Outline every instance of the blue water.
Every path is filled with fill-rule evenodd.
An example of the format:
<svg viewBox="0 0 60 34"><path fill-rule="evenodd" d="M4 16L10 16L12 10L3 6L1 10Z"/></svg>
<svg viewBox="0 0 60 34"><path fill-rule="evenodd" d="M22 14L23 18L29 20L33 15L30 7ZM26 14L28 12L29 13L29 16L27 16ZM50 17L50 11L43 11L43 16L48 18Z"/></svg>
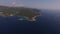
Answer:
<svg viewBox="0 0 60 34"><path fill-rule="evenodd" d="M58 33L60 31L59 27L60 28L59 24L60 25L60 23L59 23L60 21L58 21L60 19L55 19L55 17L54 19L55 15L51 13L50 14L48 13L43 13L43 15L39 17L36 18L36 21L32 22L33 21L22 20L24 21L18 20L19 18L15 16L11 17L3 18L5 17L0 17L0 32L9 32L20 33L24 32L22 33L28 33L26 32L31 33L38 33L36 32L43 33ZM51 16L51 14L52 14L52 15Z"/></svg>

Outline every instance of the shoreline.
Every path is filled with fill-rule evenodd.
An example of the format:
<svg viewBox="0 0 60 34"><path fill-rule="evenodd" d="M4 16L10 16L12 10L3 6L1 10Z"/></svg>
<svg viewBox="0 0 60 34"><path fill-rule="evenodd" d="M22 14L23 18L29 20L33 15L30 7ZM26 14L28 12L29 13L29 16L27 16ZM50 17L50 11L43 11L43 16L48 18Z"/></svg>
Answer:
<svg viewBox="0 0 60 34"><path fill-rule="evenodd" d="M38 16L35 16L30 19L28 17L24 16L18 16L16 17L21 17L17 20L25 20L32 21L36 21L36 19L35 18L41 15L36 15ZM0 16L5 18L6 17L14 17L12 16Z"/></svg>

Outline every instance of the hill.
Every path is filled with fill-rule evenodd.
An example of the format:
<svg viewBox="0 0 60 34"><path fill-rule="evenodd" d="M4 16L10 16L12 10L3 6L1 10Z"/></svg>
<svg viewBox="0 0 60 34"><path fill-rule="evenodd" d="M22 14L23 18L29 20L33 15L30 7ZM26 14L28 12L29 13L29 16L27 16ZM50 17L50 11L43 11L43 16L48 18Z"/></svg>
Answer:
<svg viewBox="0 0 60 34"><path fill-rule="evenodd" d="M12 16L24 16L29 18L27 19L33 20L35 16L40 15L41 10L40 10L33 8L21 7L12 7L4 6L0 6L0 15L3 16L7 16L5 17Z"/></svg>

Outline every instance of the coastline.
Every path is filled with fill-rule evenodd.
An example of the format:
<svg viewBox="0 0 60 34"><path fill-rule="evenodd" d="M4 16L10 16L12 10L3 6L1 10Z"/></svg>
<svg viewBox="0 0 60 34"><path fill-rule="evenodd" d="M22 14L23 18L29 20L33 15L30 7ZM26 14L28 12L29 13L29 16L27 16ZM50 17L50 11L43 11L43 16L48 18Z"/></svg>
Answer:
<svg viewBox="0 0 60 34"><path fill-rule="evenodd" d="M25 17L18 19L21 20L25 20L32 21L36 21L36 19L35 18L41 15L36 15L38 16L35 16L30 19L29 18L24 16ZM24 18L26 19L23 19Z"/></svg>
<svg viewBox="0 0 60 34"><path fill-rule="evenodd" d="M17 20L23 20L32 21L36 21L36 19L35 18L41 15L36 15L38 16L35 16L30 19L28 18L30 17L22 16L16 16L20 18ZM15 15L11 16L1 16L5 18L6 17L13 17Z"/></svg>

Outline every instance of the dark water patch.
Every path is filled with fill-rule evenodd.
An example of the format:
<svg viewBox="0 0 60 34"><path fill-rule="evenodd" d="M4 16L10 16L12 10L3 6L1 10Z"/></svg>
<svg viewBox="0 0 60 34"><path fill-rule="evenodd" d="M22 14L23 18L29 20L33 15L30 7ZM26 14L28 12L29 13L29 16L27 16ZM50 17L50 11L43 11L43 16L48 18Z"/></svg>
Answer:
<svg viewBox="0 0 60 34"><path fill-rule="evenodd" d="M17 20L20 18L15 16L13 17L7 17L9 18L5 17L7 18L1 17L0 18L0 32L20 32L18 33L23 32L33 32L46 33L55 33L53 32L58 33L56 32L60 30L56 29L60 26L57 27L57 25L53 18L52 17L48 17L47 15L45 16L41 16L36 18L36 21L32 22L33 21L21 20Z"/></svg>

